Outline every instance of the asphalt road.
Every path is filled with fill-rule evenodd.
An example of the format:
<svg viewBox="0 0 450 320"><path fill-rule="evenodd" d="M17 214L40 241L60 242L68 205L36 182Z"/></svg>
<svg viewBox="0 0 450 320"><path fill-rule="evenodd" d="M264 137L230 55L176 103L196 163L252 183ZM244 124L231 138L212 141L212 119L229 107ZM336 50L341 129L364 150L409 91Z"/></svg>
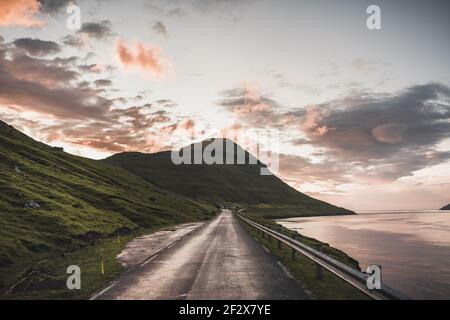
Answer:
<svg viewBox="0 0 450 320"><path fill-rule="evenodd" d="M198 299L202 300L217 299L236 299L240 300L259 299L285 299L289 300L300 299L308 299L307 295L299 284L286 273L273 255L265 250L255 239L250 236L229 211L224 210L218 217L188 237L179 241L147 262L125 273L113 284L94 298L99 299Z"/></svg>

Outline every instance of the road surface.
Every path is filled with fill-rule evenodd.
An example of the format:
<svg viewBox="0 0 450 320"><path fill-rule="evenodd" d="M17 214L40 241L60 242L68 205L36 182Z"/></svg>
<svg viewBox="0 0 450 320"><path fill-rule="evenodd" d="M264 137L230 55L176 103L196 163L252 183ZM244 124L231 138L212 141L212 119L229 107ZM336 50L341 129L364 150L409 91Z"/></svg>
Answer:
<svg viewBox="0 0 450 320"><path fill-rule="evenodd" d="M223 210L219 216L188 237L179 241L150 260L123 274L117 281L97 295L94 299L198 299L203 300L216 299L220 300L229 299L247 300L252 299L308 299L307 295L299 284L287 274L275 257L264 249L255 239L251 237L228 210Z"/></svg>

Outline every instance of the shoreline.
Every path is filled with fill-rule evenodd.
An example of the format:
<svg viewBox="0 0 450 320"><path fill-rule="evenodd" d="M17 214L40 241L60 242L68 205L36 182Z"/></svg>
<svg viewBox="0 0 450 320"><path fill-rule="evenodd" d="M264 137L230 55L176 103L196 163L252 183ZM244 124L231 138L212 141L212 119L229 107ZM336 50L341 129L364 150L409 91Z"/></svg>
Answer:
<svg viewBox="0 0 450 320"><path fill-rule="evenodd" d="M327 219L304 219L300 218L282 219L281 223L292 232L298 232L308 237L312 237L330 244L359 261L362 269L372 265L381 265L383 269L383 279L387 285L400 291L413 299L440 299L448 297L449 274L448 269L448 250L450 243L447 238L449 225L448 215L444 214L439 210L433 210L426 212L420 210L412 212L391 212L362 214L352 217L331 217ZM418 229L423 232L417 234Z"/></svg>

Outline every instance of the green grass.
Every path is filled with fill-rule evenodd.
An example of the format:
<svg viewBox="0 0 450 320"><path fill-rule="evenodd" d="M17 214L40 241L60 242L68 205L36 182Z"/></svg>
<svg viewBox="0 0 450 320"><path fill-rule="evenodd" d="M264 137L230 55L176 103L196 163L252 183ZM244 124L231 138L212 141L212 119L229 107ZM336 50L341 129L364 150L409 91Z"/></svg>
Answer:
<svg viewBox="0 0 450 320"><path fill-rule="evenodd" d="M15 287L12 293L2 295L2 299L87 299L97 290L105 286L119 275L124 269L117 261L116 257L123 249L127 241L131 240L134 235L129 235L121 238L120 244L114 239L103 239L97 244L75 251L66 253L65 256L48 254L43 256L40 261L30 261L31 267L22 271L19 275L13 272L7 273L3 275L14 277L19 285ZM66 280L70 275L66 273L67 267L75 264L81 268L81 290L69 290L66 286ZM100 271L100 261L99 252L102 251L104 256L104 265L105 273L103 276ZM36 273L32 276L27 276L32 271ZM23 266L23 261L19 265L19 267Z"/></svg>
<svg viewBox="0 0 450 320"><path fill-rule="evenodd" d="M323 270L323 280L316 279L316 264L301 254L297 252L295 256L295 260L292 260L292 250L283 244L280 251L276 241L270 241L267 237L263 238L261 234L257 234L257 232L246 224L241 222L245 229L256 239L260 242L276 256L283 265L287 268L291 275L302 283L306 289L313 293L313 298L321 300L368 300L370 298L344 281L326 270ZM333 257L355 268L355 261L338 250L325 245L316 240L298 236L296 239L311 246L324 246L324 252ZM284 230L284 233L288 233L288 230ZM277 228L277 231L283 231Z"/></svg>
<svg viewBox="0 0 450 320"><path fill-rule="evenodd" d="M145 229L156 229L169 225L186 222L206 220L215 215L216 208L204 202L195 201L160 188L120 168L101 162L71 155L33 140L20 132L0 121L0 295L4 293L28 271L41 268L43 261L47 261L50 265L67 252L89 252L89 248L99 241L108 241L118 233L122 235L132 234ZM25 209L24 205L27 200L35 200L42 207L38 209ZM14 166L19 168L20 172L15 171Z"/></svg>
<svg viewBox="0 0 450 320"><path fill-rule="evenodd" d="M67 252L63 255L50 254L42 255L42 259L38 262L34 261L33 267L24 270L16 280L26 279L18 285L12 293L3 295L0 299L14 299L27 300L31 299L46 300L50 299L55 300L68 300L89 299L96 292L105 287L119 276L126 269L120 264L116 258L118 254L122 252L128 242L141 235L153 233L161 229L144 229L137 231L125 236L115 237L108 239L101 239L94 244L72 252ZM81 271L81 290L71 290L67 289L66 282L70 274L66 274L67 266L76 265L80 267ZM105 275L100 272L100 252L103 252L103 260ZM31 270L37 273L31 277L26 277ZM162 229L171 229L170 225Z"/></svg>

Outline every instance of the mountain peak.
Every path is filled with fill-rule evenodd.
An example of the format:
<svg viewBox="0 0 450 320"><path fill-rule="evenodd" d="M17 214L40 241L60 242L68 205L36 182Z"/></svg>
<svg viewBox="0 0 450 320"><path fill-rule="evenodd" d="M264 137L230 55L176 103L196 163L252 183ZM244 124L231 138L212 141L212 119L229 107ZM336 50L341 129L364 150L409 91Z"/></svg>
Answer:
<svg viewBox="0 0 450 320"><path fill-rule="evenodd" d="M274 175L261 175L261 168L263 164L232 140L220 138L211 138L187 146L177 151L180 158L187 156L188 162L173 163L173 155L170 151L151 154L124 153L115 155L104 160L109 163L123 168L137 175L162 188L187 197L205 202L226 203L236 203L247 207L254 206L260 208L269 208L282 207L285 213L290 209L293 214L297 216L306 215L351 214L352 212L312 198L294 189ZM222 146L223 156L221 163L208 164L203 161L193 161L193 157L198 156L197 160L204 156L204 152L210 152L214 158L216 152L211 143L216 143L216 146ZM236 161L231 164L225 161L230 154L230 150L226 150L227 144L235 152L241 149L247 157L245 164ZM249 157L253 157L257 162L249 162ZM238 152L231 156L235 161Z"/></svg>
<svg viewBox="0 0 450 320"><path fill-rule="evenodd" d="M180 162L176 164L189 164L194 163L199 164L199 162L207 164L225 164L232 165L236 164L245 165L266 166L258 160L256 156L252 154L237 143L230 139L226 138L209 138L199 142L193 143L182 148L173 154Z"/></svg>

